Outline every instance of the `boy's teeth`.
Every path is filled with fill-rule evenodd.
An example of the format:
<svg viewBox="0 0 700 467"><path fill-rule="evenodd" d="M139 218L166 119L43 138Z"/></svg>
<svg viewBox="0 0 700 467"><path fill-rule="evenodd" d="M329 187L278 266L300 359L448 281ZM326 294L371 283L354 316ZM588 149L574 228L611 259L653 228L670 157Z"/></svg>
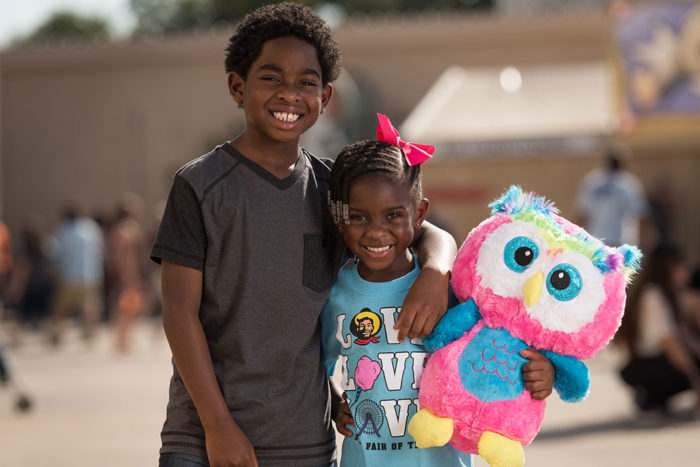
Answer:
<svg viewBox="0 0 700 467"><path fill-rule="evenodd" d="M299 115L297 114L282 112L274 112L273 115L278 119L287 122L292 122L296 121L299 117Z"/></svg>
<svg viewBox="0 0 700 467"><path fill-rule="evenodd" d="M386 251L391 247L389 246L388 245L383 247L377 248L367 246L366 248L370 251L375 252L381 252Z"/></svg>

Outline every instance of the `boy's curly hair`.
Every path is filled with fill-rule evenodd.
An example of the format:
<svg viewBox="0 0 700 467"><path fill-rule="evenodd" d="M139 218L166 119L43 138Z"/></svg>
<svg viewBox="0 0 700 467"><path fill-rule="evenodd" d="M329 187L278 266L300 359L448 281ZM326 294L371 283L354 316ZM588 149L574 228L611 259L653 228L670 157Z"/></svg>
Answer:
<svg viewBox="0 0 700 467"><path fill-rule="evenodd" d="M245 80L252 64L259 56L265 42L281 37L294 36L312 45L316 48L322 74L322 82L324 86L334 81L339 75L341 64L341 54L339 45L333 37L328 25L308 7L300 4L287 2L277 4L267 5L254 10L245 16L230 39L226 51L225 68L227 73L235 72Z"/></svg>

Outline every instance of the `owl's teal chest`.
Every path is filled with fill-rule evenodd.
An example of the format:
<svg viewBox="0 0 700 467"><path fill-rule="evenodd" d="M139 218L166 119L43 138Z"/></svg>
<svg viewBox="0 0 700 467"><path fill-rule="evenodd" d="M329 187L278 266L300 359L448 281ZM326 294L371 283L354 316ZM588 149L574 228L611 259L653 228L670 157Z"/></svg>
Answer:
<svg viewBox="0 0 700 467"><path fill-rule="evenodd" d="M508 331L501 329L494 329L484 326L468 343L460 357L459 364L461 382L465 389L483 401L488 402L499 400L508 400L517 398L524 389L522 377L522 365L528 361L520 355L520 351L529 347L522 341L512 336Z"/></svg>

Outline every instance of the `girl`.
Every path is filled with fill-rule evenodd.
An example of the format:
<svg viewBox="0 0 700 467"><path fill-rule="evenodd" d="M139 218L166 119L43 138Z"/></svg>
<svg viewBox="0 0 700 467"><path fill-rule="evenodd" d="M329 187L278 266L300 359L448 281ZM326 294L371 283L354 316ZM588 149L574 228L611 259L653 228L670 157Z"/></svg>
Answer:
<svg viewBox="0 0 700 467"><path fill-rule="evenodd" d="M668 415L668 402L672 396L690 388L696 395L695 413L700 415L700 354L694 354L689 338L689 317L682 305L681 294L688 282L690 275L681 252L676 246L660 245L651 253L635 293L630 296L620 331L621 342L625 343L631 359L621 372L622 379L635 390L635 403L642 414Z"/></svg>
<svg viewBox="0 0 700 467"><path fill-rule="evenodd" d="M420 271L420 266L409 247L420 230L430 205L421 192L421 162L431 156L433 147L402 142L387 118L379 114L378 141L364 141L343 147L331 171L329 201L331 212L348 248L356 257L341 269L322 313L322 338L326 370L332 375L339 356L342 373L341 390L334 388L333 417L339 432L346 437L342 449L341 466L472 466L471 456L448 446L418 449L406 429L408 421L417 411L419 381L428 354L419 339L400 340L394 326L406 294ZM553 370L545 357L540 358L527 364L537 375L539 389L545 388L540 399L552 392Z"/></svg>

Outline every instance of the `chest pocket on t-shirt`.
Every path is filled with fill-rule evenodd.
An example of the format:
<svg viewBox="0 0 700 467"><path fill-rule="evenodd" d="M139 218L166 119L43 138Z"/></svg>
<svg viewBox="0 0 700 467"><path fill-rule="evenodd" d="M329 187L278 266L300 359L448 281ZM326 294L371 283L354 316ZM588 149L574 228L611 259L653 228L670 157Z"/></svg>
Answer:
<svg viewBox="0 0 700 467"><path fill-rule="evenodd" d="M333 283L335 276L335 269L337 263L335 259L336 244L336 240L333 236L318 234L305 234L304 240L303 284L312 290L318 292L322 292L328 289Z"/></svg>

